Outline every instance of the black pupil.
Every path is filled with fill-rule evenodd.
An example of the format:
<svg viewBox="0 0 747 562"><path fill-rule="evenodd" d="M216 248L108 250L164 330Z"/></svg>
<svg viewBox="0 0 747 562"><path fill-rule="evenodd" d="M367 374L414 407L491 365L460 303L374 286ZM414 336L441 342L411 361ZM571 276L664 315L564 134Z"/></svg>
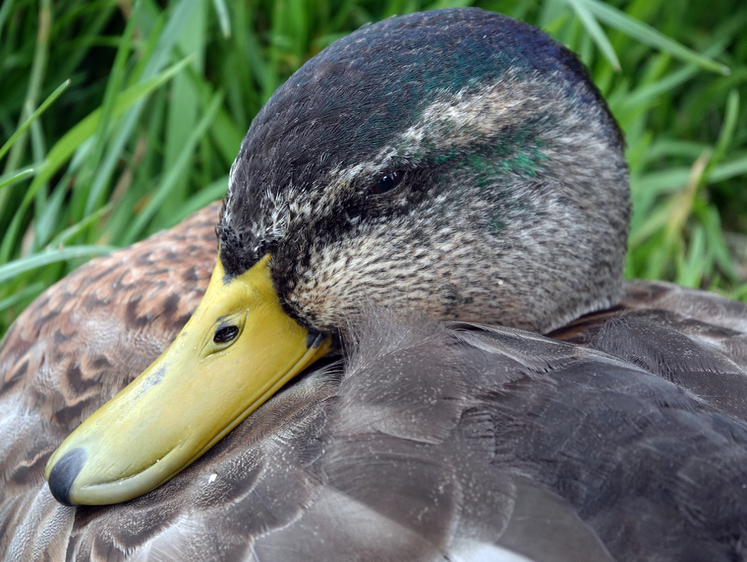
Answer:
<svg viewBox="0 0 747 562"><path fill-rule="evenodd" d="M373 191L377 194L385 193L392 190L398 186L401 182L403 178L404 174L401 172L396 171L385 175L378 181L376 186Z"/></svg>
<svg viewBox="0 0 747 562"><path fill-rule="evenodd" d="M214 343L225 343L230 341L235 338L239 331L236 326L225 326L218 329L214 336Z"/></svg>

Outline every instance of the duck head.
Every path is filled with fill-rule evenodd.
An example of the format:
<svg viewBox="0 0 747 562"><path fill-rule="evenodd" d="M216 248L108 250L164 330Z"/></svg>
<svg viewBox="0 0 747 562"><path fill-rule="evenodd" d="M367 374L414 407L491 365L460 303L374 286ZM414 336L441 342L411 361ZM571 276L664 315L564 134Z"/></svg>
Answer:
<svg viewBox="0 0 747 562"><path fill-rule="evenodd" d="M629 213L629 192L621 133L604 102L575 55L531 26L475 8L418 13L367 26L340 40L309 61L276 92L254 120L234 164L218 228L219 259L203 301L171 347L141 376L75 430L48 461L47 476L54 497L66 504L102 504L123 501L148 492L188 466L296 374L335 348L336 339L372 308L414 312L429 318L467 320L547 332L582 314L616 304L620 300Z"/></svg>

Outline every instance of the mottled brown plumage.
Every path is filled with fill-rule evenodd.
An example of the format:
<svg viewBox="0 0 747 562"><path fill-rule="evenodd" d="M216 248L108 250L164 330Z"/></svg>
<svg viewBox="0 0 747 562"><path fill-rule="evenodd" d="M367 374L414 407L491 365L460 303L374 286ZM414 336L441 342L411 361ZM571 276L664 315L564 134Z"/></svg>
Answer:
<svg viewBox="0 0 747 562"><path fill-rule="evenodd" d="M4 438L0 447L0 552L5 560L42 560L41 554L23 550L24 555L8 549L20 529L42 534L42 543L60 541L64 551L65 535L49 536L49 530L33 518L58 517L71 524L68 510L47 502L43 473L46 460L67 434L135 377L171 342L196 306L206 287L216 256L214 227L219 206L214 204L186 220L177 228L154 236L129 248L84 265L36 299L19 317L7 333L0 348L0 424Z"/></svg>
<svg viewBox="0 0 747 562"><path fill-rule="evenodd" d="M221 254L230 278L270 251L273 257L273 279L287 311L312 330L335 332L345 357L312 368L255 412L197 462L157 489L127 503L102 507L66 507L54 501L43 478L45 461L67 433L157 357L196 307L215 260L215 204L169 231L86 265L43 294L13 325L0 349L0 558L11 560L289 561L293 560L734 561L747 557L747 306L714 295L653 282L621 283L627 215L627 181L617 128L573 55L525 25L477 11L459 10L400 18L356 33L308 67L280 91L254 123L232 172L231 189L220 219ZM400 102L415 103L418 110L383 131L369 128L398 105L368 107L382 99L382 91L361 88L362 113L344 112L345 102L329 92L346 92L354 79L383 77L374 57L438 52L439 45L484 55L483 26L493 26L502 53L465 89L407 90ZM521 143L530 137L550 163L532 167L496 138ZM553 331L550 338L521 330L450 321L461 318ZM351 134L335 151L333 113ZM417 157L401 139L427 139ZM386 151L397 144L407 155L399 161ZM432 53L422 83L438 68ZM390 191L391 177L396 171L405 178ZM414 116L436 115L431 128ZM449 137L459 149L443 155ZM537 110L547 117L537 129Z"/></svg>

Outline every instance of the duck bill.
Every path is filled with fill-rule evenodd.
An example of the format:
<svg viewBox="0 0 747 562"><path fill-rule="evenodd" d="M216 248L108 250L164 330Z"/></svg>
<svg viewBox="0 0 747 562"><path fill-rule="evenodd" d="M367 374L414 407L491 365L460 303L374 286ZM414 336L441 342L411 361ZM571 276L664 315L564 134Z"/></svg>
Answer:
<svg viewBox="0 0 747 562"><path fill-rule="evenodd" d="M79 426L50 457L45 470L50 489L57 500L68 505L80 504L97 505L121 502L140 496L167 481L196 460L293 377L329 351L330 340L318 334L311 334L285 313L274 290L269 270L269 255L242 275L231 278L226 277L219 259L203 300L176 340L145 372Z"/></svg>

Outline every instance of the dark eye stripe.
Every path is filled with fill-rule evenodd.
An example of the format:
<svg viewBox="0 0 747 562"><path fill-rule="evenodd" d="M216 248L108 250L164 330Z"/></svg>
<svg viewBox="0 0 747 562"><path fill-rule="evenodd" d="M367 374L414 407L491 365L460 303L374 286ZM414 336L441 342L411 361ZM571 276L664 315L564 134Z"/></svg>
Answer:
<svg viewBox="0 0 747 562"><path fill-rule="evenodd" d="M234 339L237 335L239 331L238 327L234 326L225 326L216 330L214 337L214 343L226 343Z"/></svg>

